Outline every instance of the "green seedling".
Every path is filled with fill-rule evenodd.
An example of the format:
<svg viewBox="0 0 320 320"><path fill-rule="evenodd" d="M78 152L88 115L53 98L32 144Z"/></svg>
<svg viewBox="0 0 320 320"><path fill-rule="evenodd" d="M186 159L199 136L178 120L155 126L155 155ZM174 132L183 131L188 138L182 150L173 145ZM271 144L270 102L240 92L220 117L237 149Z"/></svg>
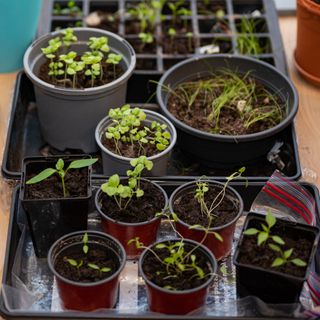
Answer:
<svg viewBox="0 0 320 320"><path fill-rule="evenodd" d="M78 16L82 15L82 10L77 6L75 1L68 1L67 6L68 7L62 8L60 4L61 3L55 3L53 11L54 16L55 15L63 15Z"/></svg>
<svg viewBox="0 0 320 320"><path fill-rule="evenodd" d="M64 75L65 71L63 69L63 63L61 62L50 62L49 65L49 70L48 75L53 76L51 77L55 80L53 81L56 82L56 78L59 76Z"/></svg>
<svg viewBox="0 0 320 320"><path fill-rule="evenodd" d="M168 34L170 38L170 51L173 51L174 45L175 40L177 33L175 29L171 27L171 28L168 29Z"/></svg>
<svg viewBox="0 0 320 320"><path fill-rule="evenodd" d="M68 28L66 29L61 31L63 45L67 48L73 43L77 42L78 40L78 39L74 34L74 32L72 28Z"/></svg>
<svg viewBox="0 0 320 320"><path fill-rule="evenodd" d="M69 264L77 269L78 275L80 278L80 269L83 265L83 260L81 260L78 262L77 260L71 259L67 259L67 261Z"/></svg>
<svg viewBox="0 0 320 320"><path fill-rule="evenodd" d="M188 40L188 51L191 53L193 50L192 44L193 38L193 34L192 32L188 32L187 31L186 36Z"/></svg>
<svg viewBox="0 0 320 320"><path fill-rule="evenodd" d="M122 184L121 183L119 175L115 174L110 177L107 182L101 185L101 190L110 197L113 198L118 206L119 210L125 210L131 201L133 197L139 198L143 196L144 192L141 188L141 175L144 170L151 171L153 165L152 161L148 160L145 156L140 156L139 158L133 159L129 162L134 169L127 171L128 182L127 186Z"/></svg>
<svg viewBox="0 0 320 320"><path fill-rule="evenodd" d="M104 57L104 54L109 52L110 50L110 48L108 44L108 38L106 37L90 37L88 43L87 43L89 47L96 56L98 54L96 53L101 53L102 57Z"/></svg>
<svg viewBox="0 0 320 320"><path fill-rule="evenodd" d="M35 176L27 181L26 184L29 185L38 183L46 179L54 174L58 174L61 180L63 193L64 198L66 198L68 194L68 193L65 186L65 178L69 170L74 169L78 169L90 166L99 160L97 158L91 159L83 159L72 161L67 168L68 169L64 169L65 164L62 158L59 158L55 166L55 168L47 168L45 169Z"/></svg>
<svg viewBox="0 0 320 320"><path fill-rule="evenodd" d="M111 268L107 267L100 267L97 265L92 263L88 263L88 267L94 270L100 271L99 272L99 277L101 277L102 273L106 273L111 271Z"/></svg>
<svg viewBox="0 0 320 320"><path fill-rule="evenodd" d="M183 23L185 31L186 30L188 29L188 21L190 20L186 19L192 15L192 11L183 7L178 10L177 14L183 18Z"/></svg>
<svg viewBox="0 0 320 320"><path fill-rule="evenodd" d="M83 242L83 246L82 251L83 249L84 254L87 254L89 250L88 243L88 236L87 232L86 232L83 237L82 242Z"/></svg>
<svg viewBox="0 0 320 320"><path fill-rule="evenodd" d="M149 32L140 32L138 36L141 41L140 53L141 51L142 53L144 49L147 44L152 44L154 42L154 38L152 34Z"/></svg>
<svg viewBox="0 0 320 320"><path fill-rule="evenodd" d="M116 77L116 65L118 65L122 59L123 56L120 54L110 53L107 58L106 62L113 65L113 75L115 79Z"/></svg>
<svg viewBox="0 0 320 320"><path fill-rule="evenodd" d="M64 62L65 69L64 74L64 85L66 85L67 77L68 74L67 69L71 66L69 65L74 64L74 58L76 58L77 54L76 52L72 51L71 51L66 54L64 54L60 55L59 60L63 62Z"/></svg>
<svg viewBox="0 0 320 320"><path fill-rule="evenodd" d="M76 86L77 78L77 74L82 71L83 71L84 67L85 67L85 63L82 61L73 61L69 66L68 64L67 69L66 71L68 75L72 76L73 80L72 81L72 87L75 88Z"/></svg>
<svg viewBox="0 0 320 320"><path fill-rule="evenodd" d="M292 255L293 251L293 248L283 251L280 247L280 246L270 243L269 246L269 248L278 253L280 256L276 258L273 262L271 266L274 267L279 267L283 265L289 264L291 263L299 267L304 267L307 265L306 262L299 258L289 259Z"/></svg>
<svg viewBox="0 0 320 320"><path fill-rule="evenodd" d="M261 223L261 229L251 228L248 229L244 231L244 235L250 236L257 235L257 243L259 246L265 243L269 239L273 240L276 243L280 245L284 245L285 244L284 240L280 237L276 235L272 235L271 231L272 227L276 224L276 217L269 211L266 216L265 219L265 223Z"/></svg>
<svg viewBox="0 0 320 320"><path fill-rule="evenodd" d="M113 140L117 154L122 155L119 147L119 143L126 143L132 145L137 144L139 148L138 151L138 156L145 155L144 145L149 144L154 145L158 151L164 151L169 145L171 136L167 130L167 125L152 121L151 126L144 126L142 122L146 119L146 115L140 108L132 108L127 104L120 108L110 109L109 116L112 120L112 125L109 126L105 135L106 138Z"/></svg>
<svg viewBox="0 0 320 320"><path fill-rule="evenodd" d="M176 24L178 16L179 16L179 10L181 13L182 7L185 3L185 1L183 0L179 0L181 1L169 2L167 3L168 7L171 11L172 18L171 21L171 25L174 26Z"/></svg>
<svg viewBox="0 0 320 320"><path fill-rule="evenodd" d="M94 86L95 79L99 76L102 77L102 68L101 64L102 58L101 54L99 54L99 52L94 53L92 52L86 52L81 58L81 59L87 67L85 71L85 75L91 77L91 87L95 87Z"/></svg>

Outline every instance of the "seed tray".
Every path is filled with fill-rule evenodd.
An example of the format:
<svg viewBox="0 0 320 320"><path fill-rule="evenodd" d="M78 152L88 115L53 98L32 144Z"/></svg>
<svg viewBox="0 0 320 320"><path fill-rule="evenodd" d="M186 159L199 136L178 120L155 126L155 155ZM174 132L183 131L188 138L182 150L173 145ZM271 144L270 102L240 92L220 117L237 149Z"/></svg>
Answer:
<svg viewBox="0 0 320 320"><path fill-rule="evenodd" d="M120 291L117 304L114 309L102 310L98 312L82 313L62 310L57 296L56 285L46 263L46 259L37 259L34 255L33 248L26 222L25 214L19 202L19 191L18 187L14 190L12 203L2 283L2 293L0 299L0 314L8 319L49 319L53 318L72 319L120 319L124 318L137 319L258 319L267 319L271 316L286 319L302 316L300 305L267 305L251 297L237 299L235 279L235 269L233 265L231 256L219 262L219 275L209 289L209 293L205 309L188 316L168 316L148 312L144 281L138 273L136 261L128 261L124 270L120 277ZM244 201L245 210L249 211L256 196L263 187L262 183L253 182L248 184L239 182L230 183L241 195ZM88 223L90 229L100 230L100 218L95 210L92 200ZM301 184L308 190L315 200L318 213L319 205L319 196L318 189L313 185L305 183ZM311 297L305 286L300 298L303 307L311 308ZM158 239L170 238L172 234L167 223L163 220ZM161 183L169 195L180 183ZM241 218L236 228L235 239L239 237L243 219ZM96 180L93 186L94 194L102 182L102 181ZM222 266L227 272L220 272Z"/></svg>
<svg viewBox="0 0 320 320"><path fill-rule="evenodd" d="M136 21L126 13L127 9L137 4L139 0L80 0L75 2L83 13L79 15L54 15L54 6L58 4L65 7L68 1L54 0L45 0L43 7L38 33L40 35L62 28L78 26L90 26L104 29L117 33L125 38L133 45L137 52L137 61L136 74L160 75L176 63L197 54L202 54L206 52L206 46L213 44L213 50L216 54L219 47L219 53L245 54L249 51L241 51L238 44L239 38L243 35L239 26L241 19L252 19L255 23L253 34L264 47L263 53L255 54L254 56L273 65L282 72L287 73L286 62L278 22L277 12L273 0L209 0L209 9L202 9L203 1L191 0L186 0L184 7L190 10L192 15L182 18L181 25L187 28L180 34L177 27L177 35L173 44L176 48L172 50L167 34L172 18L167 6L162 9L163 18L157 17L157 24L153 35L155 40L153 44L142 47L138 36L139 30L128 26ZM99 12L99 16L105 17L97 24L96 16L92 16L92 12ZM186 31L192 32L193 36L190 42L186 36ZM225 12L223 16L216 16L217 9L221 9ZM114 22L109 22L108 17L117 15Z"/></svg>
<svg viewBox="0 0 320 320"><path fill-rule="evenodd" d="M301 175L301 171L294 127L290 126L280 134L278 134L275 140L275 149L267 155L250 163L243 164L239 163L236 168L213 167L209 168L201 165L178 149L174 148L169 164L168 171L168 175L158 179L169 181L176 181L189 180L204 175L212 177L219 180L223 180L242 165L246 166L246 175L249 181L266 181L271 176L275 169L279 169L290 179L298 179ZM18 75L16 85L6 143L2 165L2 171L4 176L8 178L19 179L21 176L21 166L23 158L27 156L34 156L56 154L62 153L47 145L41 135L32 83L23 72ZM102 173L101 160L93 167L93 179L102 178ZM138 104L142 107L157 109L157 105L151 104ZM131 101L135 94L130 90L128 92L127 101ZM84 153L79 150L68 150L64 153ZM93 156L100 157L100 153Z"/></svg>

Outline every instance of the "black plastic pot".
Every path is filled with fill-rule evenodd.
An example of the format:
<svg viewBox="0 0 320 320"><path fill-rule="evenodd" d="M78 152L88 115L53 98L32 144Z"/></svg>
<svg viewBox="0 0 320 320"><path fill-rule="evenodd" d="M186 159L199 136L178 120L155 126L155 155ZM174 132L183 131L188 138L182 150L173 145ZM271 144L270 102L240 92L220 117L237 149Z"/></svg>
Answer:
<svg viewBox="0 0 320 320"><path fill-rule="evenodd" d="M241 163L244 164L267 154L270 150L275 142L275 138L278 133L283 131L293 121L298 109L298 95L294 86L289 79L275 68L266 63L255 59L242 56L222 55L213 55L206 57L195 57L182 62L174 66L163 75L159 82L157 89L157 99L163 113L172 121L176 128L178 133L178 138L177 145L187 153L197 158L197 160L209 166L220 166L224 167ZM167 109L167 104L170 93L164 88L168 86L173 89L183 82L201 78L208 76L216 70L222 68L230 70L239 74L245 74L250 71L251 76L264 85L271 92L278 95L283 102L287 104L287 114L285 118L282 122L270 129L257 133L237 136L213 134L195 129L185 124L173 116Z"/></svg>
<svg viewBox="0 0 320 320"><path fill-rule="evenodd" d="M104 175L111 175L116 173L120 175L125 175L127 171L131 168L130 161L133 159L126 157L122 156L114 153L106 148L101 141L102 137L105 133L107 129L112 123L112 119L108 116L101 120L97 126L95 133L96 142L101 150L103 166L103 171ZM156 121L162 124L166 124L167 128L171 135L170 144L166 149L162 151L155 155L147 158L152 161L154 165L151 171L148 175L155 176L163 176L167 175L168 162L170 158L171 152L175 144L177 139L177 135L176 130L172 123L167 119L158 113L153 111L142 109L146 113L147 119L142 123L145 125L151 125L152 121Z"/></svg>
<svg viewBox="0 0 320 320"><path fill-rule="evenodd" d="M33 173L39 173L44 169L50 167L54 167L58 159L62 158L67 166L71 161L78 159L82 159L86 156L53 156L51 157L26 157L23 162L22 181L20 187L20 193L19 197L27 216L29 228L34 246L35 252L38 257L46 257L50 246L60 237L68 233L87 229L87 222L89 206L89 201L92 195L91 186L91 168L87 167L87 195L83 197L64 198L32 199L26 198L25 188L26 177Z"/></svg>
<svg viewBox="0 0 320 320"><path fill-rule="evenodd" d="M37 76L41 65L47 60L40 49L46 47L49 40L57 36L61 31L52 32L36 40L27 50L24 57L24 68L27 75L33 83L35 88L35 94L41 131L45 140L51 145L59 150L65 150L66 148L77 149L81 149L83 152L90 153L97 151L97 147L94 137L94 131L97 124L107 113L109 108L122 106L125 102L126 97L127 83L135 67L136 61L135 52L129 43L117 35L103 30L90 28L74 28L74 33L78 38L78 42L70 47L70 50L76 51L78 54L82 54L89 49L86 44L90 37L99 37L104 36L108 38L110 51L118 54L122 54L123 57L120 63L124 71L120 77L113 81L104 85L91 88L81 89L77 89L58 87L41 80Z"/></svg>
<svg viewBox="0 0 320 320"><path fill-rule="evenodd" d="M249 296L256 296L268 303L294 303L299 301L299 297L305 280L307 279L311 264L315 255L319 236L319 229L316 227L285 220L277 218L277 224L281 224L284 229L284 233L290 231L309 240L312 244L308 261L305 262L308 264L303 277L299 277L282 273L271 268L267 270L257 266L244 264L239 262L239 254L244 236L243 232L242 233L235 252L233 261L236 267L237 294L241 297ZM252 227L252 222L254 221L265 222L265 215L254 213L249 213L243 227L243 231L247 229Z"/></svg>

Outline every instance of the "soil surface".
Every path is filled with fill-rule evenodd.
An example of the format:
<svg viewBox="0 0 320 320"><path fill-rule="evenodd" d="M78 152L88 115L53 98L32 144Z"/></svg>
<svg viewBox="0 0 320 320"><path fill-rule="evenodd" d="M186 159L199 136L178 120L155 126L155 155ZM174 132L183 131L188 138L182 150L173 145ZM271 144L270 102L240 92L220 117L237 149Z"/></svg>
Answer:
<svg viewBox="0 0 320 320"><path fill-rule="evenodd" d="M126 35L131 34L137 35L141 32L140 21L135 19L129 19L125 21L125 33ZM147 26L146 30L143 32L149 32L153 33L153 31Z"/></svg>
<svg viewBox="0 0 320 320"><path fill-rule="evenodd" d="M243 264L258 266L268 270L276 271L303 278L307 267L299 267L291 263L288 263L279 267L270 267L277 256L279 258L279 254L269 248L268 244L274 242L268 239L266 243L259 246L257 244L257 236L246 236L245 234L239 252L238 261ZM308 263L310 253L313 246L313 237L308 236L306 232L299 230L295 230L292 228L286 228L282 225L278 226L280 222L279 220L276 225L272 229L272 235L278 235L285 241L285 245L281 246L283 251L293 248L293 252L289 260L299 258ZM252 221L248 226L248 228L254 228L261 229L261 221Z"/></svg>
<svg viewBox="0 0 320 320"><path fill-rule="evenodd" d="M194 39L192 37L191 39L175 37L176 38L172 39L169 37L164 37L162 41L163 51L166 54L193 54L195 49L194 43Z"/></svg>
<svg viewBox="0 0 320 320"><path fill-rule="evenodd" d="M173 210L178 216L181 220L190 225L200 224L205 227L207 227L209 223L207 215L201 213L201 208L198 200L194 197L195 193L193 190L186 193L175 199L173 206ZM211 227L217 227L222 226L233 220L238 214L239 206L237 200L232 201L232 199L230 196L226 195L220 205L214 210L212 214L213 218L212 222ZM213 186L209 186L209 191L205 193L205 199L207 207L210 207L211 204L215 199L217 195L221 190L221 188L217 188ZM197 188L195 186L194 190Z"/></svg>
<svg viewBox="0 0 320 320"><path fill-rule="evenodd" d="M153 219L156 213L161 212L165 205L165 198L163 194L160 189L159 189L151 183L146 181L141 181L141 188L144 192L143 196L139 198L133 197L130 202L128 206L124 209L120 210L117 204L114 199L103 193L101 199L101 209L106 215L115 220L118 221L130 223L135 223L148 221ZM127 184L127 181L122 181L123 184Z"/></svg>
<svg viewBox="0 0 320 320"><path fill-rule="evenodd" d="M156 39L154 39L154 42L150 44L145 44L139 39L133 39L127 38L126 40L131 44L134 49L136 53L145 54L155 54L157 49L156 44Z"/></svg>
<svg viewBox="0 0 320 320"><path fill-rule="evenodd" d="M188 101L184 98L186 95L184 91L178 87L173 91L177 94L170 94L167 105L168 110L172 113L173 116L186 124L196 129L210 133L228 135L239 135L250 134L263 131L273 127L282 121L284 114L285 106L281 101L277 101L280 107L277 118L266 118L255 122L248 127L246 126L246 122L257 112L263 107L263 114L274 110L274 102L265 96L266 89L263 85L256 82L251 78L247 78L246 82L252 81L257 84L253 95L251 92L252 100L249 112L243 113L238 108L238 103L244 101L239 97L239 101L226 101L220 110L217 117L215 116L211 119L208 117L213 110L212 104L220 103L218 99L224 92L224 86L216 86L208 96L208 90L201 88L191 106L188 108ZM195 86L188 92L190 96L196 91ZM189 81L195 83L200 83L205 79Z"/></svg>
<svg viewBox="0 0 320 320"><path fill-rule="evenodd" d="M152 282L161 287L169 286L175 289L180 291L187 290L198 287L207 281L209 276L212 271L211 266L202 252L196 249L192 254L196 255L196 260L197 266L201 268L208 277L204 277L203 279L199 279L194 269L188 270L181 273L174 277L168 277L169 274L167 272L166 265L162 263L151 253L146 254L143 265L143 270L147 278ZM168 249L164 248L165 249L153 249L160 258L162 260L169 256L168 253ZM185 245L185 251L189 252L193 247L189 245ZM190 259L187 263L191 263Z"/></svg>
<svg viewBox="0 0 320 320"><path fill-rule="evenodd" d="M85 18L86 24L87 22L88 27L92 27L106 30L117 34L120 21L119 15L99 10L88 14L90 15Z"/></svg>
<svg viewBox="0 0 320 320"><path fill-rule="evenodd" d="M78 282L86 283L90 283L98 281L109 277L117 271L120 266L119 258L117 256L114 251L108 248L101 245L99 246L88 243L89 249L88 253L84 254L82 250L82 244L72 247L72 251L71 249L64 250L61 255L57 256L54 267L59 274L64 277L70 280ZM88 262L97 265L100 269L106 267L111 269L110 271L101 273L97 270L88 267ZM78 269L70 264L66 259L73 259L78 263L83 262L82 266Z"/></svg>
<svg viewBox="0 0 320 320"><path fill-rule="evenodd" d="M56 173L48 178L38 183L29 185L25 185L25 199L46 199L63 198L63 191L60 176ZM67 196L71 198L84 197L88 196L88 168L83 168L79 169L70 169L65 177L65 185L67 192ZM41 170L39 172L26 176L26 181L38 174Z"/></svg>
<svg viewBox="0 0 320 320"><path fill-rule="evenodd" d="M125 72L119 64L115 67L115 75L113 69L113 65L105 63L105 58L102 62L103 76L101 80L99 75L94 81L94 87L102 86L113 81L121 76ZM50 61L47 61L40 67L40 71L38 77L42 80L48 83L58 86L68 88L73 88L72 77L70 76L65 80L63 75L59 76L55 79L51 76L48 75ZM76 82L75 89L91 88L92 86L91 76L85 76L84 71L78 73Z"/></svg>
<svg viewBox="0 0 320 320"><path fill-rule="evenodd" d="M192 20L190 19L181 19L179 16L174 24L173 24L172 20L166 20L162 21L162 33L163 35L167 35L168 34L168 30L173 26L177 34L185 34L188 32L192 32Z"/></svg>

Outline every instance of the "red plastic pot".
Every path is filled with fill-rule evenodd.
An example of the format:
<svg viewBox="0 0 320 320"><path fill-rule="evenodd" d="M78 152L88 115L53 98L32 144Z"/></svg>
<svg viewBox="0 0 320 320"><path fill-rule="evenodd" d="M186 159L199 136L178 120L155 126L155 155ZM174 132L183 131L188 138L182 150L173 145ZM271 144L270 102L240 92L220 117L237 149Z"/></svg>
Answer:
<svg viewBox="0 0 320 320"><path fill-rule="evenodd" d="M50 269L54 275L56 280L60 298L65 309L84 311L92 311L101 308L112 308L117 303L119 283L118 278L126 263L126 255L123 246L114 238L101 232L93 231L81 231L77 232L71 233L62 237L55 242L50 249L48 255L48 264ZM92 283L83 283L72 281L60 275L54 268L55 261L59 255L64 253L66 249L76 245L82 244L82 239L85 232L87 232L89 239L88 245L100 245L107 247L115 252L119 259L119 269L108 278Z"/></svg>
<svg viewBox="0 0 320 320"><path fill-rule="evenodd" d="M221 260L229 255L232 249L233 239L236 224L243 212L243 200L237 191L229 186L226 189L226 197L232 198L237 207L238 212L234 219L222 226L210 228L210 231L216 232L223 238L223 242L219 241L214 234L208 234L204 241L202 241L205 235L204 231L198 228L190 229L190 225L180 219L176 223L176 230L185 238L194 240L198 242L201 242L212 251L217 260ZM175 200L184 193L186 193L196 188L196 180L182 185L173 192L169 201L169 206L170 212L175 212L174 205ZM209 186L218 186L223 188L224 184L215 181L205 180L201 180L209 183Z"/></svg>
<svg viewBox="0 0 320 320"><path fill-rule="evenodd" d="M160 287L149 280L146 276L143 270L143 264L145 256L148 252L147 248L144 250L139 259L139 271L143 278L146 284L147 295L148 303L150 311L175 315L183 315L202 307L205 303L209 286L213 279L217 269L217 262L215 258L207 248L192 240L185 239L184 243L199 246L199 250L207 256L209 262L212 267L212 273L208 280L200 286L189 290L181 291L173 291ZM181 239L170 239L170 241L181 241ZM164 240L153 245L152 247L159 243L168 242Z"/></svg>
<svg viewBox="0 0 320 320"><path fill-rule="evenodd" d="M320 34L320 5L311 0L297 0L297 44L294 56L296 66L301 75L307 80L312 83L319 86L320 84L320 48L319 44Z"/></svg>
<svg viewBox="0 0 320 320"><path fill-rule="evenodd" d="M106 213L102 211L101 206L101 197L103 193L101 189L96 193L95 201L95 205L97 209L101 215L102 219L102 224L103 228L106 233L111 235L120 241L120 243L124 246L128 259L135 259L140 255L142 251L141 249L137 249L135 245L133 244L128 245L128 241L134 238L139 237L140 241L146 246L150 245L156 241L157 234L161 219L160 217L155 217L148 221L137 223L128 223L115 220L109 217ZM159 189L163 194L165 199L165 203L163 209L167 208L168 202L168 198L166 192L160 186L153 182L148 180L151 183ZM148 181L145 179L140 179L143 181Z"/></svg>

